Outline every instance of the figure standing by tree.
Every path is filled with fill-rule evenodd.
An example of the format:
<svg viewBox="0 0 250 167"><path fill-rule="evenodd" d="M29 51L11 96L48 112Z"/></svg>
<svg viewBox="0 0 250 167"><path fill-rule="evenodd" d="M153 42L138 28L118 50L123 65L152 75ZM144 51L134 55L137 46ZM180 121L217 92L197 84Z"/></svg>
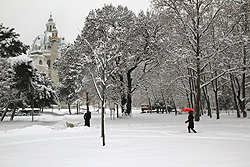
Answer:
<svg viewBox="0 0 250 167"><path fill-rule="evenodd" d="M189 114L187 122L186 120L185 123L189 123L188 127L188 131L190 134L190 128L194 133L198 133L194 130L194 123L193 118L194 120L193 113L192 111L189 111Z"/></svg>
<svg viewBox="0 0 250 167"><path fill-rule="evenodd" d="M91 127L90 126L91 113L92 112L88 111L84 114L85 126Z"/></svg>

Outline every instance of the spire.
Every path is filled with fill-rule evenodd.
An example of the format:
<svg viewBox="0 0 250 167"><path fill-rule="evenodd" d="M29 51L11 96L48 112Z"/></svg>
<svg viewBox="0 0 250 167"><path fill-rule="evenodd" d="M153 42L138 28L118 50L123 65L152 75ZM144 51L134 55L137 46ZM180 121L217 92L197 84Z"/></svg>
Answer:
<svg viewBox="0 0 250 167"><path fill-rule="evenodd" d="M50 18L49 18L47 23L46 24L46 31L51 32L52 32L52 30L56 29L56 25L52 17L52 12L50 12Z"/></svg>
<svg viewBox="0 0 250 167"><path fill-rule="evenodd" d="M50 17L48 21L51 22L49 21L53 21L52 14L52 12L50 12Z"/></svg>

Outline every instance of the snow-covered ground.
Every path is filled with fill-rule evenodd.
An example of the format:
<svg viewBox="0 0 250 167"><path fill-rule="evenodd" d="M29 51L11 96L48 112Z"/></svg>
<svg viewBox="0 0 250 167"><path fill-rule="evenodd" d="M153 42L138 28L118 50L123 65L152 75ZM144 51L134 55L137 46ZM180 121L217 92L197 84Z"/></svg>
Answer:
<svg viewBox="0 0 250 167"><path fill-rule="evenodd" d="M215 115L211 119L206 116L202 116L200 122L195 122L195 128L198 133L187 134L187 126L184 122L187 118L187 114L175 116L174 113L168 114L140 114L140 111L133 111L133 116L129 118L124 118L112 120L107 113L105 122L106 126L105 130L106 134L106 147L102 146L101 132L100 127L100 114L92 111L91 128L85 127L83 123L82 115L68 115L65 110L55 111L47 111L40 116L35 116L33 123L30 116L16 116L13 122L10 122L8 117L2 122L0 122L0 167L84 167L82 166L92 167L185 167L250 167L250 158L250 119L237 119L235 114L227 114L223 113L220 120L216 120ZM66 128L66 121L75 124L75 128Z"/></svg>

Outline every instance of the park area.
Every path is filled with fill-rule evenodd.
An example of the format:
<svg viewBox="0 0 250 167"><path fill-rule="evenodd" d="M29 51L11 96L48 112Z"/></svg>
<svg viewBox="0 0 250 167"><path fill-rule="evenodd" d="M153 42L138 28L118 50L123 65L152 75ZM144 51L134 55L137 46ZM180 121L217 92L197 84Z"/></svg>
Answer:
<svg viewBox="0 0 250 167"><path fill-rule="evenodd" d="M221 113L221 119L217 120L215 114L212 119L205 115L201 116L201 120L195 123L195 128L198 133L187 133L187 124L183 123L187 120L187 113L175 115L174 113L166 114L149 113L141 114L141 110L133 110L132 116L125 116L118 119L111 119L108 110L105 119L106 146L102 147L100 124L101 114L93 110L92 111L91 127L84 126L83 115L69 114L66 109L61 111L55 110L54 111L46 110L39 116L34 116L34 122L31 122L31 116L16 116L13 121L9 121L8 116L0 124L0 161L1 167L70 167L80 167L84 166L93 167L163 167L167 166L174 167L250 167L250 162L249 158L250 152L250 118L236 118L236 113ZM66 122L74 124L73 128L67 127Z"/></svg>

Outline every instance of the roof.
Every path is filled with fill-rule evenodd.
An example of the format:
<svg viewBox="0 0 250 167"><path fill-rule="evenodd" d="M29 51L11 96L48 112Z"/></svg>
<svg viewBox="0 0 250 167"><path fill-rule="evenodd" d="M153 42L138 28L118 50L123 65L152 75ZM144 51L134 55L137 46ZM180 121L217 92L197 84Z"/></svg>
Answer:
<svg viewBox="0 0 250 167"><path fill-rule="evenodd" d="M36 51L30 52L31 55L35 54L42 55L43 53L43 52L39 50L34 50Z"/></svg>

